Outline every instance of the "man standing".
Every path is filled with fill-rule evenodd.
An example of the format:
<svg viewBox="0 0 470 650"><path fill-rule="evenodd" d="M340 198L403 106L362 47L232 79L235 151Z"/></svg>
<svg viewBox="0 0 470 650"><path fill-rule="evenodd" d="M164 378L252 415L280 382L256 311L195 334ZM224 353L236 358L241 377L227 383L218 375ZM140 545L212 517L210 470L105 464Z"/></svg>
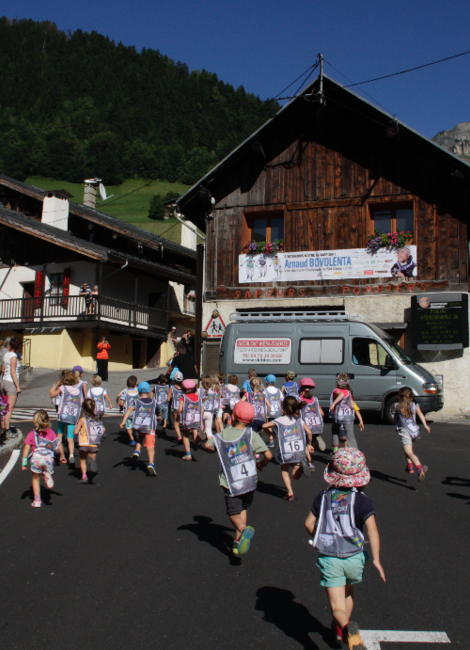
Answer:
<svg viewBox="0 0 470 650"><path fill-rule="evenodd" d="M184 379L199 379L199 374L196 366L194 357L187 353L184 345L178 344L177 349L177 355L173 358L172 363L177 366L179 370L183 375ZM167 372L168 376L171 372L171 366Z"/></svg>

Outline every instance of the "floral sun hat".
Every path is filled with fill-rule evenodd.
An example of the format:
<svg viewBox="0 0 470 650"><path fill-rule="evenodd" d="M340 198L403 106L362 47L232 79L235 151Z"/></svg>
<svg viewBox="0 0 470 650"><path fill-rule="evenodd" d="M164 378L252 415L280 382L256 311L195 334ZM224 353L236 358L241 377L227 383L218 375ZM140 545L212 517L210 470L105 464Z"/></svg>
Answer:
<svg viewBox="0 0 470 650"><path fill-rule="evenodd" d="M366 486L370 481L370 472L366 464L366 460L364 454L356 448L342 448L336 452L331 460L325 469L324 478L331 486L339 488L356 488Z"/></svg>

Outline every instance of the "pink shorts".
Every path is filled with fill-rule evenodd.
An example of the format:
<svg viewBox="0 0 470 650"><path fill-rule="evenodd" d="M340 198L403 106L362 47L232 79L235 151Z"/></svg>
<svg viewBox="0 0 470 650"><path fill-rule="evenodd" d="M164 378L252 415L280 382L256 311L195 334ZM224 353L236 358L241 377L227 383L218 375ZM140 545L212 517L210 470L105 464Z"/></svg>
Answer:
<svg viewBox="0 0 470 650"><path fill-rule="evenodd" d="M50 456L44 456L38 453L33 453L33 454L30 460L30 468L33 473L40 474L44 471L48 471L52 474L54 471L54 458Z"/></svg>

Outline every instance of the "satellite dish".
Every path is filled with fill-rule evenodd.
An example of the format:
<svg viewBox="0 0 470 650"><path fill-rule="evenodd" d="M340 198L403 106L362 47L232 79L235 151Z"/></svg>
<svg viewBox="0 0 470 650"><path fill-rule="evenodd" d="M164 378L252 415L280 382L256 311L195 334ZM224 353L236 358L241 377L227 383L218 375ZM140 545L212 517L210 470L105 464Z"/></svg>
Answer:
<svg viewBox="0 0 470 650"><path fill-rule="evenodd" d="M105 187L101 182L99 185L99 190L101 197L103 201L107 199L107 196Z"/></svg>

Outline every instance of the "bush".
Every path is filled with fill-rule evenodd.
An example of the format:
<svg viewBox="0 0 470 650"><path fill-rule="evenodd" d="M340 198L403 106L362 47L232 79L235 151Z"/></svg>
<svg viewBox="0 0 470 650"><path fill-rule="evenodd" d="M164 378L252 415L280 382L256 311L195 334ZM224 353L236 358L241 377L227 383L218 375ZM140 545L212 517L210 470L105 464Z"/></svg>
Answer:
<svg viewBox="0 0 470 650"><path fill-rule="evenodd" d="M150 202L149 209L149 218L160 221L163 221L165 216L165 209L164 200L160 194L155 194Z"/></svg>

